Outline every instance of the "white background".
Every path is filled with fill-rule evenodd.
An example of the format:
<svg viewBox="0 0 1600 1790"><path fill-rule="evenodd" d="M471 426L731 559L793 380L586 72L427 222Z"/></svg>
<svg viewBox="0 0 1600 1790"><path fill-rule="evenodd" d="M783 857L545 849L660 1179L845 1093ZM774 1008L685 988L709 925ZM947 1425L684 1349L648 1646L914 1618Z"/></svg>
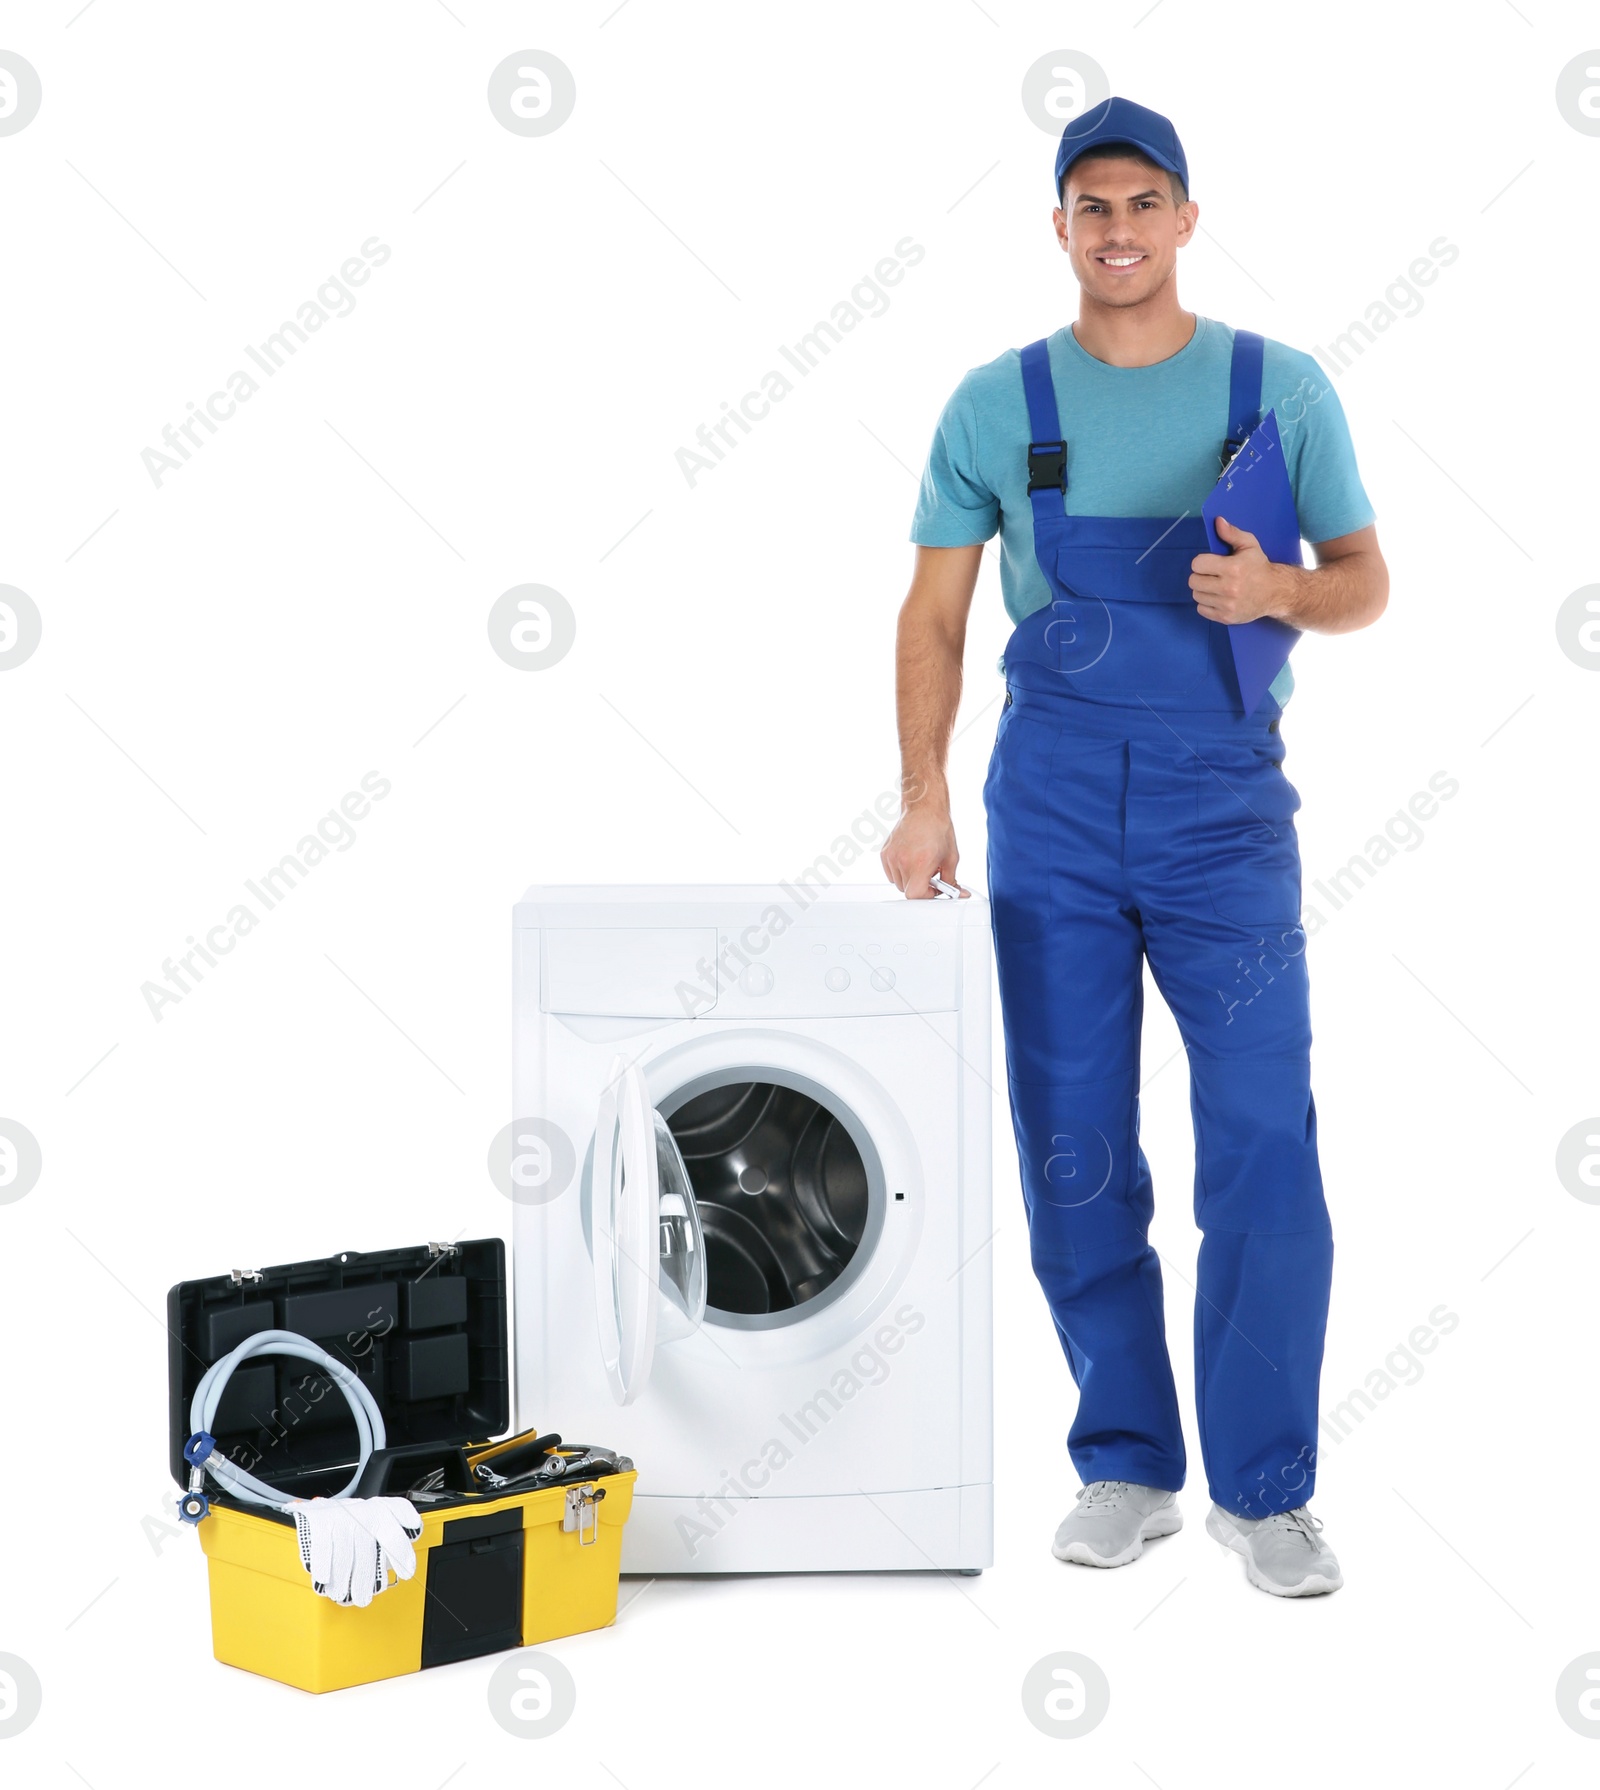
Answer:
<svg viewBox="0 0 1600 1790"><path fill-rule="evenodd" d="M1432 1778L1483 1788L1590 1783L1600 1751L1559 1719L1556 1676L1600 1641L1593 1521L1596 1209L1562 1187L1556 1144L1596 1111L1594 761L1600 681L1560 651L1555 611L1595 574L1590 362L1599 144L1557 111L1557 73L1600 39L1592 10L1531 0L1358 9L1134 0L1093 10L996 0L788 9L635 1L230 7L65 1L7 7L0 42L40 71L43 108L0 148L5 388L0 576L39 606L42 646L0 682L5 854L0 1111L40 1139L40 1183L0 1212L0 1647L39 1673L44 1712L0 1753L9 1782L109 1787L211 1761L242 1786L376 1777L394 1789L584 1773L583 1782L1027 1784L1072 1769L1110 1787ZM1185 307L1316 352L1443 234L1460 258L1336 380L1393 578L1390 613L1368 634L1303 642L1286 729L1309 893L1442 770L1461 791L1311 942L1318 1104L1338 1256L1323 1398L1341 1400L1442 1304L1460 1323L1322 1462L1317 1504L1349 1582L1333 1599L1267 1600L1205 1535L1197 1475L1183 1533L1116 1574L1058 1567L1047 1545L1076 1485L1063 1449L1073 1393L1027 1258L1009 1129L997 1119L998 1566L984 1577L627 1582L616 1628L553 1645L578 1682L577 1713L549 1740L514 1740L487 1712L488 1659L316 1700L211 1662L200 1549L170 1521L161 1304L171 1282L245 1265L510 1229L483 1162L509 1111L509 907L530 881L762 880L802 869L897 777L890 664L916 480L939 407L964 370L1069 321L1077 294L1049 226L1052 139L1021 105L1024 72L1055 50L1087 56L1181 129L1202 217L1179 269ZM372 770L393 789L325 863L158 1023L139 991ZM907 235L927 252L872 317L693 488L673 458ZM372 235L393 253L336 319L157 488L139 459ZM1176 1370L1188 1388L1188 1093L1171 1020L1151 1004L1145 1106ZM976 600L953 776L966 879L982 883L982 785L1006 632L992 550ZM1023 1673L1056 1650L1089 1654L1111 1680L1109 1717L1080 1740L1046 1739L1022 1714ZM489 605L522 582L554 586L576 614L576 647L548 671L516 671L489 649ZM490 70L529 47L561 57L578 84L571 120L536 139L502 129L485 100Z"/></svg>

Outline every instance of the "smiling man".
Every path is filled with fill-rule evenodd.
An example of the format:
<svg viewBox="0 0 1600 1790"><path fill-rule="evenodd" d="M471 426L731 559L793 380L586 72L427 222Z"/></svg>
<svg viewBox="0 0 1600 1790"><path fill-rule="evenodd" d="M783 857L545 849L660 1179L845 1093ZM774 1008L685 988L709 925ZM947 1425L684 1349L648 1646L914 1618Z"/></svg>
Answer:
<svg viewBox="0 0 1600 1790"><path fill-rule="evenodd" d="M886 874L912 899L958 873L944 762L960 694L966 624L985 541L1001 532L1001 590L1015 627L1002 662L1008 690L988 775L989 878L1014 1124L1033 1261L1080 1397L1067 1445L1084 1487L1053 1544L1058 1559L1109 1568L1137 1559L1147 1539L1177 1531L1187 1458L1164 1330L1161 1266L1147 1239L1153 1188L1137 1130L1144 964L1179 1023L1189 1061L1200 1244L1194 1350L1198 1428L1211 1499L1208 1533L1243 1556L1251 1583L1281 1597L1336 1591L1341 1569L1308 1507L1315 1481L1318 1387L1334 1251L1317 1154L1294 789L1284 774L1280 718L1293 686L1287 663L1253 713L1244 711L1227 629L1265 617L1329 635L1364 627L1384 611L1388 580L1340 403L1310 356L1180 308L1175 268L1198 223L1183 149L1168 119L1114 97L1069 124L1056 157L1055 234L1080 287L1077 323L966 374L938 422L912 527L917 563L898 627L897 686L906 807L882 855ZM1218 520L1225 555L1209 553L1200 513L1230 449L1268 409L1275 411L1302 536L1314 544L1315 568L1270 563L1249 532Z"/></svg>

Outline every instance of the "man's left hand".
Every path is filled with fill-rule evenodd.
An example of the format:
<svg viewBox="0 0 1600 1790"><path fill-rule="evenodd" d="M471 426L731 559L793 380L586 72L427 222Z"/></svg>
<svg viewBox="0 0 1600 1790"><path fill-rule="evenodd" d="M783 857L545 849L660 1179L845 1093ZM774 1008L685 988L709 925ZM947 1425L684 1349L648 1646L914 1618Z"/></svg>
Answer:
<svg viewBox="0 0 1600 1790"><path fill-rule="evenodd" d="M1193 558L1189 585L1201 615L1208 620L1232 625L1278 614L1285 605L1285 574L1293 571L1268 560L1254 535L1219 516L1215 525L1218 536L1232 550L1225 555L1202 553Z"/></svg>

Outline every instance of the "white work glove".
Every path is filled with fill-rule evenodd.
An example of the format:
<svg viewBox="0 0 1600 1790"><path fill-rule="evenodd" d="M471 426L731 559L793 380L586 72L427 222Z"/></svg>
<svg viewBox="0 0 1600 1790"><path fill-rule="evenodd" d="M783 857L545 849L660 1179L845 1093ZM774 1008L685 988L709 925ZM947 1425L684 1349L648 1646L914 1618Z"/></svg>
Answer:
<svg viewBox="0 0 1600 1790"><path fill-rule="evenodd" d="M296 1525L302 1564L309 1572L314 1590L338 1604L364 1607L387 1587L387 1572L392 1569L398 1579L410 1579L416 1570L413 1543L422 1533L422 1518L405 1498L317 1499L289 1506Z"/></svg>

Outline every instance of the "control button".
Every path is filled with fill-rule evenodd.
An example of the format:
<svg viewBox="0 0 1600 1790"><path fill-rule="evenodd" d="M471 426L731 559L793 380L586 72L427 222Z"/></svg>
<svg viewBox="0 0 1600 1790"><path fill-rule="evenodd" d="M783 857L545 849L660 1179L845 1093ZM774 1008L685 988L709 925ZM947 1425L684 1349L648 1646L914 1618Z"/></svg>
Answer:
<svg viewBox="0 0 1600 1790"><path fill-rule="evenodd" d="M827 971L824 980L827 987L834 992L842 992L850 986L851 979L849 971L840 966L835 966Z"/></svg>
<svg viewBox="0 0 1600 1790"><path fill-rule="evenodd" d="M820 955L825 954L826 950L825 944L819 942L813 944L811 948L814 955Z"/></svg>
<svg viewBox="0 0 1600 1790"><path fill-rule="evenodd" d="M838 948L841 955L848 955L853 954L854 950L853 944L845 942L840 944Z"/></svg>
<svg viewBox="0 0 1600 1790"><path fill-rule="evenodd" d="M878 966L873 968L870 979L873 987L880 992L885 992L894 988L896 981L895 971L887 966Z"/></svg>
<svg viewBox="0 0 1600 1790"><path fill-rule="evenodd" d="M756 963L747 966L740 976L738 985L743 993L750 996L763 996L771 992L775 981L774 973L770 966L764 963Z"/></svg>
<svg viewBox="0 0 1600 1790"><path fill-rule="evenodd" d="M907 954L909 948L906 942L902 941L895 943L893 948L896 955L903 955Z"/></svg>
<svg viewBox="0 0 1600 1790"><path fill-rule="evenodd" d="M882 945L876 942L868 943L864 948L866 953L871 956L881 955Z"/></svg>

